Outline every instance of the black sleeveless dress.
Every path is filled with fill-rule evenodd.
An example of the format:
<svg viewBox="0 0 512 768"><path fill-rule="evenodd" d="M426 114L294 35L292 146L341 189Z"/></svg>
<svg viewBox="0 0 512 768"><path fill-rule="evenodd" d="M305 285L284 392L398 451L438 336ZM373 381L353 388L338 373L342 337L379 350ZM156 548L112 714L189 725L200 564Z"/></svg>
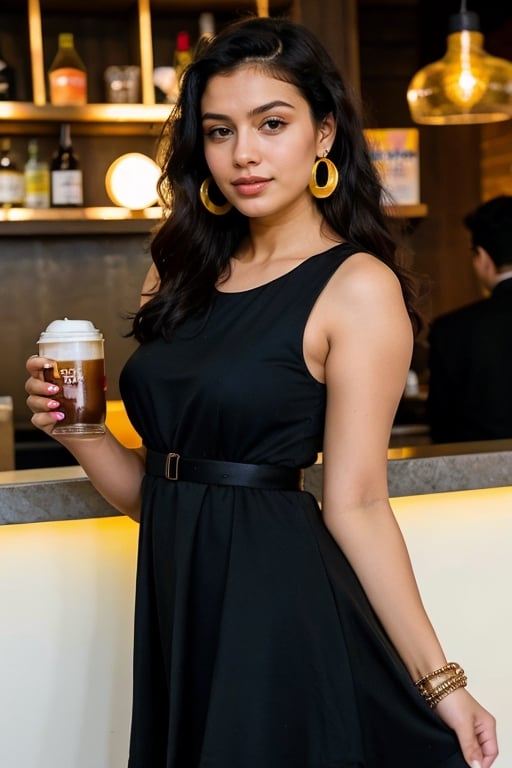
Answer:
<svg viewBox="0 0 512 768"><path fill-rule="evenodd" d="M266 490L171 481L149 475L145 477L138 563L135 632L133 713L129 768L465 768L455 735L424 702L374 614L351 567L323 523L316 500L308 492ZM335 270L357 249L344 243L309 258L287 274L255 289L234 293L217 292L206 316L185 322L170 343L158 340L139 346L121 373L121 391L131 420L149 448L162 452L175 451L186 457L300 467L311 466L322 447L326 389L307 370L303 356L303 332L312 307Z"/></svg>

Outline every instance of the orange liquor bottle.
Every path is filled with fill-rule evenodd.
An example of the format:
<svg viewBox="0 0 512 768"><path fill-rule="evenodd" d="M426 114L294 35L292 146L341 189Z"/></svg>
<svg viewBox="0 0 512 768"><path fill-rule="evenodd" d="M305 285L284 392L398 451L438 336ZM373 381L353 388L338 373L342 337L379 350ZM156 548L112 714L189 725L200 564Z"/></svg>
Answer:
<svg viewBox="0 0 512 768"><path fill-rule="evenodd" d="M48 73L50 90L50 103L56 106L83 105L87 103L87 73L85 65L74 47L74 39L72 33L60 33L58 39L59 47Z"/></svg>

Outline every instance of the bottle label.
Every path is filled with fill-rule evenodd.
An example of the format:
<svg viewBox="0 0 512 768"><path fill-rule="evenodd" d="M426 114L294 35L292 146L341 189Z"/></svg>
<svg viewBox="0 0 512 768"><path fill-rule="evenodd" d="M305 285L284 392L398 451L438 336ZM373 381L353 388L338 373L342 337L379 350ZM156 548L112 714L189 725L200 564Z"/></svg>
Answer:
<svg viewBox="0 0 512 768"><path fill-rule="evenodd" d="M8 206L11 205L22 205L24 196L24 184L23 173L16 171L4 170L0 172L0 205Z"/></svg>
<svg viewBox="0 0 512 768"><path fill-rule="evenodd" d="M52 201L52 205L59 206L81 206L83 203L82 170L57 170L51 172Z"/></svg>
<svg viewBox="0 0 512 768"><path fill-rule="evenodd" d="M49 172L47 168L43 167L25 171L25 206L29 208L47 208L50 204L50 197L49 193L50 183Z"/></svg>
<svg viewBox="0 0 512 768"><path fill-rule="evenodd" d="M56 69L49 73L50 95L50 101L52 105L60 106L77 105L85 105L87 102L87 78L86 73L80 70L71 67Z"/></svg>

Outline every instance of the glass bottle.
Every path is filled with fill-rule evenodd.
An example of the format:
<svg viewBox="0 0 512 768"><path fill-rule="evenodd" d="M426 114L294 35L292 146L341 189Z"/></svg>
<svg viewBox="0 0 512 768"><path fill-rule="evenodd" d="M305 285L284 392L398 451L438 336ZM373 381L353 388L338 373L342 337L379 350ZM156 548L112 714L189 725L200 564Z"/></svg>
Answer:
<svg viewBox="0 0 512 768"><path fill-rule="evenodd" d="M194 51L193 58L199 57L215 35L215 22L214 15L209 12L202 12L199 17L199 36Z"/></svg>
<svg viewBox="0 0 512 768"><path fill-rule="evenodd" d="M48 208L50 205L50 175L48 163L40 160L38 156L38 144L36 139L30 139L28 146L28 159L24 168L25 207L30 208Z"/></svg>
<svg viewBox="0 0 512 768"><path fill-rule="evenodd" d="M58 50L48 72L49 81L50 99L51 104L56 106L73 105L83 105L87 103L87 73L85 65L75 49L73 33L61 33L58 37Z"/></svg>
<svg viewBox="0 0 512 768"><path fill-rule="evenodd" d="M188 31L181 31L177 33L175 53L174 56L174 67L178 82L178 84L186 67L192 62L192 55L190 43L190 37Z"/></svg>
<svg viewBox="0 0 512 768"><path fill-rule="evenodd" d="M8 101L15 100L16 96L15 91L15 73L13 67L9 65L0 48L0 101Z"/></svg>
<svg viewBox="0 0 512 768"><path fill-rule="evenodd" d="M0 207L6 208L23 206L24 196L24 182L23 173L17 165L11 153L11 140L8 138L3 138L0 143Z"/></svg>
<svg viewBox="0 0 512 768"><path fill-rule="evenodd" d="M61 124L58 150L53 154L50 166L51 207L71 207L83 205L83 179L79 159L73 148L69 123Z"/></svg>

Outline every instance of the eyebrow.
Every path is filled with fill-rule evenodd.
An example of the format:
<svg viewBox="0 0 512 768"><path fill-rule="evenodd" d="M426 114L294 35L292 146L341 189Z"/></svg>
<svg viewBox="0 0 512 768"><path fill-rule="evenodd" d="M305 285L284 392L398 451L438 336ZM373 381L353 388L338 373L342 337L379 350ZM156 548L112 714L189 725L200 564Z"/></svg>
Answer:
<svg viewBox="0 0 512 768"><path fill-rule="evenodd" d="M287 102L280 100L274 100L274 101L264 104L255 108L249 112L249 118L272 110L278 107L286 107L292 109L294 109L293 105ZM231 118L227 115L216 113L208 112L202 115L202 120L207 120L211 119L218 120L228 120Z"/></svg>

